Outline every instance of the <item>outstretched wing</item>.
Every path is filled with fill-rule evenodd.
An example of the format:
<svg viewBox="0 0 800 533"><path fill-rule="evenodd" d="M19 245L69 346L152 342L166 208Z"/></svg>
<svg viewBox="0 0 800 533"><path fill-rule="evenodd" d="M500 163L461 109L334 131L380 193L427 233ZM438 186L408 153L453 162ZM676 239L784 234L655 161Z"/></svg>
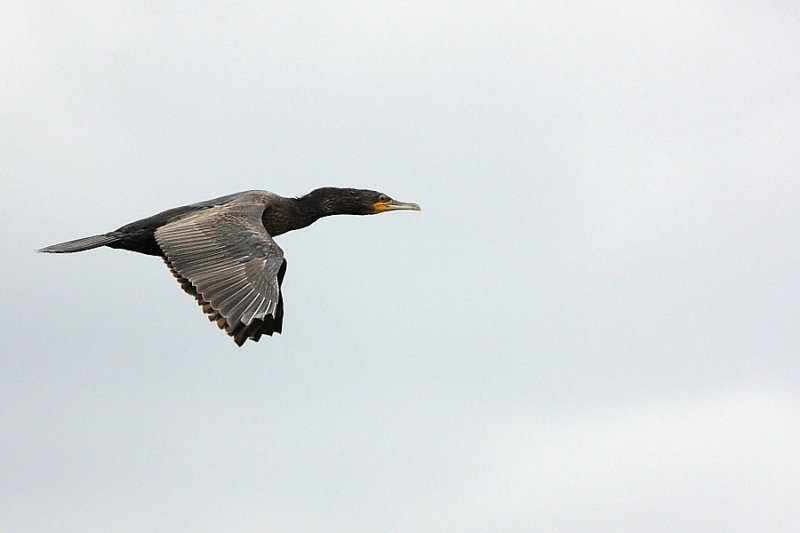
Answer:
<svg viewBox="0 0 800 533"><path fill-rule="evenodd" d="M280 288L286 266L282 251L263 226L261 215L267 207L264 198L252 194L225 205L208 208L165 225L156 230L155 239L164 254L164 259L184 290L195 297L205 312L241 346L248 338L257 341L264 334L280 333L282 328L283 306Z"/></svg>

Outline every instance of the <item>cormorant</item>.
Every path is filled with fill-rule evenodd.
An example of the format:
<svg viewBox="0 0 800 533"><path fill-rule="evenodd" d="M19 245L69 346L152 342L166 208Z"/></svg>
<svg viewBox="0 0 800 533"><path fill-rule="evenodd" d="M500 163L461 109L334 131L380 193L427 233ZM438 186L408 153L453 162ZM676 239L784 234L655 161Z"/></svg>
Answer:
<svg viewBox="0 0 800 533"><path fill-rule="evenodd" d="M70 253L105 246L124 249L150 255L161 256L185 291L196 298L205 313L240 346L248 339L258 341L262 334L271 335L282 331L283 307L281 284L287 267L283 252L272 238L287 232L306 227L322 217L341 214L366 215L396 210L421 210L418 204L395 201L384 194L375 191L346 188L319 188L302 197L286 198L267 191L256 190L237 193L210 200L171 209L123 226L111 232L49 246L37 251L53 253Z"/></svg>

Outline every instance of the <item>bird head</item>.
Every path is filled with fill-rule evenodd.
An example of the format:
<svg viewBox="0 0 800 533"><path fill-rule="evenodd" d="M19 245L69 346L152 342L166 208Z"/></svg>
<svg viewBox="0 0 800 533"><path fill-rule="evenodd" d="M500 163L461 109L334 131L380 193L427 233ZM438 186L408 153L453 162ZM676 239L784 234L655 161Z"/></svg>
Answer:
<svg viewBox="0 0 800 533"><path fill-rule="evenodd" d="M323 188L312 191L308 196L313 199L325 216L336 214L369 215L396 210L409 210L420 211L420 206L415 203L407 203L394 200L386 194L371 190L343 188Z"/></svg>
<svg viewBox="0 0 800 533"><path fill-rule="evenodd" d="M399 210L409 210L420 211L420 206L415 203L402 202L394 200L385 194L372 191L363 191L369 193L372 212L367 214L376 214L388 211Z"/></svg>

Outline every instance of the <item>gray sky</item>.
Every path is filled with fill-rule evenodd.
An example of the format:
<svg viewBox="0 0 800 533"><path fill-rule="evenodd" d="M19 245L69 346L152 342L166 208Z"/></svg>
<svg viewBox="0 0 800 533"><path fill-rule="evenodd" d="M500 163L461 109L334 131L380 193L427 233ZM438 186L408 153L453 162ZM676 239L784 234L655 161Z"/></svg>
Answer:
<svg viewBox="0 0 800 533"><path fill-rule="evenodd" d="M0 164L4 185L2 283L7 318L2 322L0 528L4 531L282 531L515 532L548 531L798 531L800 491L800 149L800 8L793 2L568 3L562 2L266 2L206 7L166 2L12 2L0 4ZM239 348L207 321L157 258L106 249L64 256L35 255L37 247L109 230L170 207L256 187L291 196L329 185L373 188L422 205L423 212L331 218L279 239L288 261L284 334Z"/></svg>

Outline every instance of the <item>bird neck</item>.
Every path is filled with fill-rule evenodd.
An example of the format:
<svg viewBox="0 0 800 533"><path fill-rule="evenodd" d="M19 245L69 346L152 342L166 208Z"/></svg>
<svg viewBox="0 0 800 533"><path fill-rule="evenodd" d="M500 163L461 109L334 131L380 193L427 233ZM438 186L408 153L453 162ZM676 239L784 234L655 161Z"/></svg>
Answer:
<svg viewBox="0 0 800 533"><path fill-rule="evenodd" d="M353 189L348 189L328 187L314 190L302 197L295 199L296 204L300 218L310 224L320 218L328 216L346 214L357 215L362 214L362 209Z"/></svg>
<svg viewBox="0 0 800 533"><path fill-rule="evenodd" d="M313 194L318 191L314 191L302 197L290 199L290 205L285 208L287 210L286 217L281 217L281 222L287 226L275 229L281 233L295 230L307 227L322 217L338 214L324 195L318 194Z"/></svg>
<svg viewBox="0 0 800 533"><path fill-rule="evenodd" d="M266 210L262 217L264 225L270 235L275 236L291 231L306 227L323 217L341 214L364 214L353 194L353 189L323 188L312 191L304 196L297 198L284 198L272 209Z"/></svg>

